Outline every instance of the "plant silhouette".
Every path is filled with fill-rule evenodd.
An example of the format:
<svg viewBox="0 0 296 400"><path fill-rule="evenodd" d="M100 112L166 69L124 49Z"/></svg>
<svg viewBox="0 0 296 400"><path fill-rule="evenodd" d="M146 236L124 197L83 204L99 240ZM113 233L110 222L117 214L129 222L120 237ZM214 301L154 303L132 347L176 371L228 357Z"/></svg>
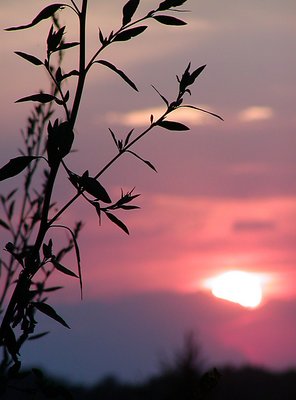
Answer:
<svg viewBox="0 0 296 400"><path fill-rule="evenodd" d="M99 29L99 39L98 48L88 61L86 57L86 18L88 10L88 0L82 0L80 6L76 0L71 0L64 3L58 3L47 6L30 22L23 25L7 28L6 31L17 31L29 29L37 29L37 25L44 21L51 20L44 59L17 50L16 54L35 68L44 68L51 80L50 90L37 92L18 99L17 103L34 102L35 106L27 122L27 128L23 131L24 149L18 157L13 158L0 169L0 182L23 173L23 196L16 196L17 190L12 190L6 195L1 195L2 217L0 221L1 228L11 236L11 240L6 243L1 262L2 283L0 303L3 316L0 331L0 341L4 354L1 366L3 375L7 372L10 377L18 373L21 366L20 355L20 348L28 340L39 338L48 332L36 333L37 322L35 318L39 311L68 328L68 324L48 302L48 295L62 287L47 286L49 276L55 272L62 273L79 280L82 296L82 272L80 260L80 251L77 240L82 225L82 221L74 223L71 228L60 221L63 215L73 203L79 200L87 202L97 215L100 221L103 215L128 235L129 231L127 226L117 215L118 210L130 211L139 208L134 202L139 195L132 189L126 192L122 191L116 200L110 197L108 188L104 188L100 182L101 176L124 154L128 154L142 162L155 171L155 166L133 150L135 144L157 127L170 131L181 132L189 130L185 124L169 119L174 111L181 108L190 108L200 112L204 112L221 119L218 115L184 102L186 96L191 95L191 88L206 66L192 68L190 62L181 76L177 77L177 92L174 99L169 100L157 88L153 87L164 103L166 108L162 115L157 119L151 114L149 126L138 134L132 128L123 140L119 140L111 127L109 130L116 147L116 154L93 177L88 170L81 172L71 170L66 163L75 140L75 126L88 73L94 65L109 69L116 74L133 90L138 91L137 86L126 73L106 59L101 58L105 49L112 46L114 42L127 42L144 33L148 28L149 21L154 20L163 25L181 26L187 23L171 14L181 11L181 7L187 0L164 0L154 9L140 17L134 18L139 11L140 0L128 0L122 10L122 19L119 27L106 35ZM66 172L70 184L74 186L76 194L61 205L56 205L52 199L58 174L62 169ZM74 42L67 42L66 37L66 26L59 26L58 14L68 8L77 18L79 29L79 39ZM70 70L64 70L63 54L71 49L77 50L79 58L78 66ZM61 249L54 245L53 237L57 229L64 229L69 235L69 243ZM63 256L71 251L75 252L77 263L77 272L61 263ZM42 186L40 190L36 189L33 183L37 170L44 168ZM64 83L68 79L73 79L76 83L72 94L66 89ZM58 119L53 116L56 109L64 116ZM20 211L16 211L18 205Z"/></svg>

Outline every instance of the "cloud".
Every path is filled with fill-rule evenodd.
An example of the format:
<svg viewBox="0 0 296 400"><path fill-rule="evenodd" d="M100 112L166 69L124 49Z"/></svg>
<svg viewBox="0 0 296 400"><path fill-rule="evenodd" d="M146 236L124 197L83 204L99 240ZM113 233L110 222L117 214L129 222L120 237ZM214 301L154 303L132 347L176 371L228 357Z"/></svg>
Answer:
<svg viewBox="0 0 296 400"><path fill-rule="evenodd" d="M259 162L240 162L236 164L228 166L227 171L231 174L238 175L242 175L244 174L248 175L253 174L257 175L268 174L270 173L270 169L268 165L266 164L261 161Z"/></svg>
<svg viewBox="0 0 296 400"><path fill-rule="evenodd" d="M256 220L238 220L234 222L233 226L233 230L237 232L250 231L269 231L275 229L276 225L274 221L270 220L258 220L254 219Z"/></svg>
<svg viewBox="0 0 296 400"><path fill-rule="evenodd" d="M247 108L246 108L239 113L238 117L241 122L251 122L263 120L267 120L272 118L274 114L273 110L271 107L263 106L251 106Z"/></svg>
<svg viewBox="0 0 296 400"><path fill-rule="evenodd" d="M128 126L141 127L149 125L150 121L150 116L153 115L155 120L161 116L166 109L163 107L151 107L137 110L126 113L114 112L107 113L105 118L108 123L121 125ZM202 112L196 110L190 109L182 108L173 112L167 119L181 122L186 124L187 123L192 126L196 126L209 124L213 119L212 117ZM207 110L210 110L210 106L197 106Z"/></svg>

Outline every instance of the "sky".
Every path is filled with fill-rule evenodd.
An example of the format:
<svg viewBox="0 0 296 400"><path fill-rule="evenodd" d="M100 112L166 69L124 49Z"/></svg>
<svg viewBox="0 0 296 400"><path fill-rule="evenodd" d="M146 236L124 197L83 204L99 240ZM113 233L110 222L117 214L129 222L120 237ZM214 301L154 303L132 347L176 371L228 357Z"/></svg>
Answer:
<svg viewBox="0 0 296 400"><path fill-rule="evenodd" d="M176 75L180 76L190 61L193 68L206 64L206 68L198 79L187 102L219 114L225 122L195 111L173 115L169 118L190 126L190 132L177 133L157 128L134 149L157 168L157 174L134 158L125 156L102 176L101 181L113 199L119 198L121 188L141 193L136 203L142 209L118 214L130 229L129 237L104 218L100 227L97 216L83 201L77 202L63 217L63 222L71 224L81 218L85 223L80 239L84 286L84 301L80 302L79 287L76 280L65 280L65 289L51 301L72 321L71 333L53 325L51 337L44 338L38 350L25 350L28 362L44 363L48 369L71 378L91 382L107 373L116 373L124 379L138 379L154 371L159 353L172 351L181 345L184 334L189 330L196 331L208 363L251 363L277 369L296 366L296 354L294 350L296 297L295 242L296 238L295 99L295 20L296 4L294 0L200 1L189 0L183 7L191 12L176 15L189 23L183 27L169 27L152 20L144 34L127 43L116 43L106 51L103 58L124 71L138 85L139 93L135 92L115 74L97 65L89 74L77 124L74 148L80 150L66 157L68 166L78 174L88 169L94 176L116 152L108 127L123 139L132 127L138 134L149 125L150 114L159 115L165 108L151 84L171 100L177 93ZM13 104L16 99L36 92L48 84L45 73L15 55L12 51L23 51L41 58L45 56L42 38L47 36L49 20L31 30L7 33L3 28L29 22L49 1L29 0L25 4L13 0L1 5L0 21L1 133L0 160L2 165L16 155L21 139L19 132L30 110L31 104ZM241 270L256 273L263 277L263 301L261 306L252 310L214 298L205 284L206 280L229 270ZM96 48L98 26L105 34L120 25L123 2L90 1L88 23L88 58ZM62 206L74 192L61 173L54 196ZM61 12L61 22L67 25L67 39L77 40L77 28L69 11ZM142 0L137 15L141 15L158 5L158 1ZM65 57L65 68L76 68L77 56L72 48ZM58 356L63 348L70 349L58 363L49 356L55 351ZM77 371L77 360L82 360L84 373ZM74 256L66 260L69 266L76 268ZM4 192L11 183L2 183ZM97 340L96 353L91 346ZM72 89L74 81L66 84ZM85 343L84 351L78 343Z"/></svg>

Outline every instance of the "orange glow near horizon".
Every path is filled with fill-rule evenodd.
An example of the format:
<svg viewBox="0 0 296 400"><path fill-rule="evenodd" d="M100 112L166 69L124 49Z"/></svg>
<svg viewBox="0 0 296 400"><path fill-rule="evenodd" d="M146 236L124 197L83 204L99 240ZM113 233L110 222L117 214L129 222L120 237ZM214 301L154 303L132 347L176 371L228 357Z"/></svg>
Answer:
<svg viewBox="0 0 296 400"><path fill-rule="evenodd" d="M205 285L206 286L211 289L212 293L215 297L237 303L244 307L251 308L255 308L259 306L263 298L263 280L260 274L247 272L238 270L232 270L223 273L213 278L206 280Z"/></svg>

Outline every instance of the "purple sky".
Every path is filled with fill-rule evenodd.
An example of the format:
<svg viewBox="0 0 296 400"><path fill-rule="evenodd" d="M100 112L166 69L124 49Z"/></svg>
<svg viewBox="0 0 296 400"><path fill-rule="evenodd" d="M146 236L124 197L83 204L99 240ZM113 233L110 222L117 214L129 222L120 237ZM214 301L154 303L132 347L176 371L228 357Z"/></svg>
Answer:
<svg viewBox="0 0 296 400"><path fill-rule="evenodd" d="M210 337L218 354L210 354L211 360L234 361L238 359L280 368L296 364L296 355L289 351L292 339L285 336L289 332L295 336L295 284L296 240L295 95L295 20L296 4L294 0L245 1L189 0L185 7L190 13L177 15L189 23L184 27L167 27L152 20L146 33L128 43L116 43L104 54L104 58L126 72L137 84L141 93L134 92L112 72L98 66L90 73L76 129L75 148L80 150L67 158L68 166L79 174L88 168L93 175L116 153L107 127L123 138L132 127L139 133L148 125L151 112L156 115L164 109L161 100L152 88L151 83L172 100L177 90L176 74L181 75L190 60L194 68L207 63L206 68L193 89L189 102L222 115L226 122L194 112L169 117L192 127L189 133L173 133L159 128L135 147L139 154L157 167L158 175L132 158L124 157L101 178L113 198L120 195L120 187L129 190L136 185L136 192L142 194L137 203L142 209L120 215L131 231L129 238L105 220L100 228L95 214L82 201L73 206L63 218L67 224L81 218L86 222L80 240L83 265L85 303L79 304L81 319L89 302L103 304L106 346L103 357L110 360L113 339L108 341L108 324L113 312L117 317L124 297L134 300L124 304L130 313L138 296L144 296L140 303L149 308L154 292L170 292L175 301L180 301L180 313L185 312L184 298L201 289L204 280L229 269L238 269L266 274L269 278L264 288L264 305L251 312L237 308L229 320L224 321L220 314L221 330L215 324L217 314L226 312L218 300L205 297L210 303L208 307L198 302L195 309L201 317L201 327L175 316L180 334L170 337L167 329L153 319L152 312L147 313L147 320L154 324L161 340L152 343L148 350L155 354L163 348L171 351L181 343L183 330L193 329L201 332L203 347L212 348L205 338ZM14 104L16 99L36 92L47 83L44 73L13 54L17 49L44 58L43 37L47 36L49 21L44 22L32 30L7 33L2 28L28 22L49 2L28 0L24 3L13 0L1 5L0 24L1 128L0 164L17 155L20 139L19 132L32 105ZM90 1L88 40L90 57L96 45L98 25L106 34L119 25L124 2ZM71 317L71 308L79 302L78 282L67 281L64 292L57 301ZM266 330L277 329L283 310L287 313L283 318L284 324L270 344L263 345L264 330L260 321L264 318ZM93 333L73 328L69 335L77 345L79 337L89 341L93 334L100 340L99 320ZM61 174L55 196L63 205L72 191ZM124 352L106 369L100 367L100 375L112 368L119 373L124 363ZM76 68L76 50L69 50L65 68ZM139 15L158 5L158 1L142 0ZM76 27L71 23L67 30L67 40L76 40ZM145 359L144 355L133 360L129 377ZM132 331L128 321L122 321L124 334L128 338ZM60 15L62 24L72 18L68 10ZM239 339L252 336L254 342L248 346ZM132 348L133 341L126 339L125 346ZM276 347L280 349L276 355L269 350Z"/></svg>

